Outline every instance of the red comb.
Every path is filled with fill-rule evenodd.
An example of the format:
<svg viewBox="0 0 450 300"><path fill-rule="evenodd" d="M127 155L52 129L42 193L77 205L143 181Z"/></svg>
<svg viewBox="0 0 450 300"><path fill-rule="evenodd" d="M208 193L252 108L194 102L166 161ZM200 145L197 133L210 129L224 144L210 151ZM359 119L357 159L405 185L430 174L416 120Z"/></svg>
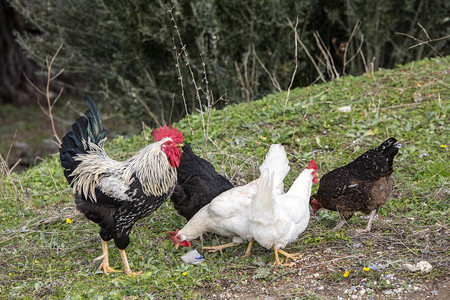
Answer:
<svg viewBox="0 0 450 300"><path fill-rule="evenodd" d="M177 143L181 143L184 141L184 137L182 133L175 127L174 129L172 125L171 124L168 128L165 124L164 127L160 126L159 128L155 129L151 133L155 141L159 141L164 138L169 137L171 138L173 142Z"/></svg>
<svg viewBox="0 0 450 300"><path fill-rule="evenodd" d="M178 232L178 229L174 230L176 231L170 231L168 232L170 237L171 237L175 236Z"/></svg>
<svg viewBox="0 0 450 300"><path fill-rule="evenodd" d="M315 169L313 170L317 171L317 165L315 161L313 160L311 160L307 168L308 169Z"/></svg>

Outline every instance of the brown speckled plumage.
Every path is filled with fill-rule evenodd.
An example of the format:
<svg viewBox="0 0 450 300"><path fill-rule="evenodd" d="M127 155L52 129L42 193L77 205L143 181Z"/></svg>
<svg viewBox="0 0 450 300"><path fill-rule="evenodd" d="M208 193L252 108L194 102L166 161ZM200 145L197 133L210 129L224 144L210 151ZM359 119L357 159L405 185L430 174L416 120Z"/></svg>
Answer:
<svg viewBox="0 0 450 300"><path fill-rule="evenodd" d="M365 231L370 231L370 224L374 214L379 208L387 203L392 193L393 187L393 180L391 176L393 169L393 160L398 151L401 146L395 138L390 138L382 143L379 147L369 150L350 163L342 167L336 169L328 173L321 178L319 188L316 194L312 195L310 203L314 210L321 208L338 211L342 221L348 221L357 210L367 214L371 213L371 219ZM335 229L340 229L343 224L341 221Z"/></svg>

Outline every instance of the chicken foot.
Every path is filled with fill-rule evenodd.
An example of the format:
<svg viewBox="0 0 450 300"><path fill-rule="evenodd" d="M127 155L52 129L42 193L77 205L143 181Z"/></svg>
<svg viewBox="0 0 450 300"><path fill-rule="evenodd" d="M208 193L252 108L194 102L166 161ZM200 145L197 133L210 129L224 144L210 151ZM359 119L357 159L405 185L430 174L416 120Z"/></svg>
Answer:
<svg viewBox="0 0 450 300"><path fill-rule="evenodd" d="M372 223L377 211L375 208L374 210L372 210L370 214L368 223L365 229L357 229L357 232L362 233L369 233L371 231L371 227Z"/></svg>
<svg viewBox="0 0 450 300"><path fill-rule="evenodd" d="M109 266L109 262L108 247L107 242L102 239L102 246L103 254L100 256L94 259L94 262L98 260L103 259L102 262L98 268L98 270L104 269L103 270L106 275L107 275L112 272L121 272L120 270L116 270Z"/></svg>
<svg viewBox="0 0 450 300"><path fill-rule="evenodd" d="M229 247L231 247L237 245L236 243L230 242L232 243L222 244L224 245L213 246L203 247L204 251L205 249L212 253L215 252L220 251Z"/></svg>
<svg viewBox="0 0 450 300"><path fill-rule="evenodd" d="M271 266L289 266L289 264L282 264L279 258L278 252L279 253L285 256L287 261L287 259L292 259L297 258L300 254L301 253L296 253L292 254L288 253L285 251L281 249L276 249L275 245L274 244L273 248L275 256L275 261L273 265Z"/></svg>
<svg viewBox="0 0 450 300"><path fill-rule="evenodd" d="M121 255L123 263L125 270L125 274L129 276L133 277L142 273L142 271L138 272L132 272L128 262L127 256L124 250L119 249L119 251Z"/></svg>
<svg viewBox="0 0 450 300"><path fill-rule="evenodd" d="M344 225L345 225L346 221L345 219L341 219L337 225L333 228L333 231L337 231L341 230Z"/></svg>
<svg viewBox="0 0 450 300"><path fill-rule="evenodd" d="M254 241L254 239L252 239L249 243L245 253L242 257L243 258L245 258L250 256L251 248L252 250L252 245Z"/></svg>
<svg viewBox="0 0 450 300"><path fill-rule="evenodd" d="M283 255L288 259L292 259L297 258L300 256L300 253L294 253L292 254L288 253L285 251L281 249L278 249L278 252Z"/></svg>

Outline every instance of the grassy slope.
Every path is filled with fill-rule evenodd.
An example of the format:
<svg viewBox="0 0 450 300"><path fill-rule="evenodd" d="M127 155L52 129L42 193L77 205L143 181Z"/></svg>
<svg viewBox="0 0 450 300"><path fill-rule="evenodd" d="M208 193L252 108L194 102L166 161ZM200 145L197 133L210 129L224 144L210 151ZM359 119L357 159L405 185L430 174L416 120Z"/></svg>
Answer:
<svg viewBox="0 0 450 300"><path fill-rule="evenodd" d="M286 93L269 95L261 100L228 107L221 111L212 111L207 158L219 169L223 169L237 184L257 177L256 167L272 142L287 146L292 168L286 183L287 187L312 158L319 163L319 172L324 173L347 162L392 135L402 142L403 147L395 160L395 188L393 197L374 224L374 233L366 236L355 235L354 228L365 226L366 220L355 216L348 227L337 233L329 231L338 219L336 213L323 211L317 218L313 218L307 232L286 249L316 256L313 261L327 261L324 253L333 253L333 258L344 259L339 263L328 263L332 267L314 277L321 284L336 287L334 293L339 294L346 283L355 284L362 278L370 283L378 278L356 272L385 254L384 259L390 262L389 272L401 271L400 262L427 258L435 267L431 274L413 276L411 280L437 282L448 277L448 252L448 212L449 172L447 155L449 106L450 90L450 57L417 62L391 70L382 70L371 76L347 77L328 83L291 91L285 110ZM275 278L296 267L273 270L269 268L274 255L257 245L250 259L239 259L247 245L225 250L223 254L205 254L208 263L198 266L184 265L179 258L187 249L175 251L166 232L185 224L168 202L152 216L135 224L128 252L132 269L145 271L143 275L131 279L118 273L106 277L95 270L98 264L91 261L101 253L97 225L88 222L75 211L72 197L62 173L57 155L22 174L0 177L0 294L12 297L89 298L98 297L153 296L193 297L200 292L211 296L226 289L244 297L259 294L253 288L270 283L269 287L284 286L288 295L324 296L301 285L289 288L291 280L300 280L287 274L281 278ZM116 159L124 159L145 145L149 131L130 140L120 139L107 142L107 152ZM192 115L190 121L195 133L191 136L187 119L178 124L192 145L202 147L203 135L200 115ZM118 269L122 268L118 251L111 245L111 261ZM224 243L229 240L209 235L204 244ZM337 107L352 105L351 113L338 112ZM380 293L385 287L375 283L373 294ZM341 276L344 270L353 271L348 279ZM362 243L365 247L352 249L354 241ZM200 241L195 241L194 248L201 250ZM428 235L414 235L424 229ZM308 265L306 257L301 266Z"/></svg>

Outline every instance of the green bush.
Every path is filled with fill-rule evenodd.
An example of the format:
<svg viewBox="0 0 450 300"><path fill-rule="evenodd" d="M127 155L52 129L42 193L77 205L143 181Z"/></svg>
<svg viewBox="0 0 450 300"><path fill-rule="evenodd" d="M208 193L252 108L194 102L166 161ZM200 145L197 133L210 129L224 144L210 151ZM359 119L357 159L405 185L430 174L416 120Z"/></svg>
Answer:
<svg viewBox="0 0 450 300"><path fill-rule="evenodd" d="M153 123L157 120L164 122L178 120L184 116L185 110L180 91L180 79L174 52L174 42L180 55L181 47L169 13L170 6L187 51L190 64L204 104L206 89L202 60L205 64L209 87L215 100L225 94L228 101L234 103L256 99L276 90L274 80L282 91L288 88L295 65L294 34L288 23L294 24L297 16L299 21L297 29L301 39L319 65L321 73L326 75L325 60L312 33L318 32L334 59L338 72L342 74L343 60L342 42L346 42L358 20L362 20L362 26L348 45L347 62L357 52L361 41L364 60L360 54L345 67L346 74L359 74L372 67L387 67L436 54L427 44L411 49L407 47L416 43L413 39L394 33L401 32L426 40L425 34L417 24L421 24L432 38L445 36L448 22L446 1L435 0L373 1L351 0L327 1L263 0L259 1L217 0L188 1L184 0L159 1L89 0L59 1L9 0L40 33L19 35L18 40L30 57L45 68L45 58L53 55L61 43L65 45L56 60L56 68L65 68L65 74L80 79L84 85L76 88L84 93L101 94L97 101L107 102L116 109L121 109L134 119ZM303 49L299 46L298 68L293 86L304 86L315 82L319 75ZM179 60L185 97L190 112L200 107L185 59L182 54ZM437 51L445 51L448 44L445 39L433 44ZM219 101L215 107L222 107L225 102Z"/></svg>

